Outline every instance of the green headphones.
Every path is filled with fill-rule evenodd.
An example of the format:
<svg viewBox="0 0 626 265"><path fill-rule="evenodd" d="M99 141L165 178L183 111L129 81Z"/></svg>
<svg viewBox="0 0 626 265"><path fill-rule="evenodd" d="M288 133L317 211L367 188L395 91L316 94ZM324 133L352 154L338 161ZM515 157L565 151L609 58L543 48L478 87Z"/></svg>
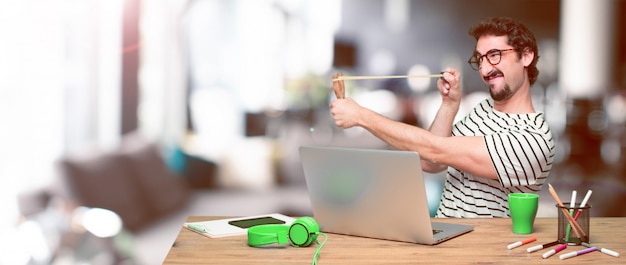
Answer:
<svg viewBox="0 0 626 265"><path fill-rule="evenodd" d="M258 225L248 228L248 245L254 247L259 247L270 244L286 244L288 243L295 247L306 247L316 241L319 245L314 254L312 264L316 265L321 248L325 245L327 238L325 234L320 232L319 226L313 218L305 216L297 219L289 226L278 224L272 224ZM323 235L325 238L321 245L317 239L319 235Z"/></svg>
<svg viewBox="0 0 626 265"><path fill-rule="evenodd" d="M248 245L255 247L276 243L281 244L285 244L289 243L294 246L299 247L306 247L313 243L317 238L320 233L319 227L316 221L311 217L306 216L297 219L289 226L285 225L275 224L259 225L248 228Z"/></svg>

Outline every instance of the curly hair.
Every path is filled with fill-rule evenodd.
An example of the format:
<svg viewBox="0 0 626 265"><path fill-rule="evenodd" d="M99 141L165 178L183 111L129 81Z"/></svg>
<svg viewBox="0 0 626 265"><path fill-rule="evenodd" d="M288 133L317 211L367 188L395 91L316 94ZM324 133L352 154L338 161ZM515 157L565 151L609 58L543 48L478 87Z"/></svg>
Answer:
<svg viewBox="0 0 626 265"><path fill-rule="evenodd" d="M537 79L539 72L536 66L539 56L538 49L534 34L524 25L510 18L506 17L498 18L493 17L491 18L485 18L469 29L469 35L473 36L477 41L481 37L487 35L504 36L508 36L508 45L511 45L515 49L519 59L524 51L528 49L534 53L534 59L528 67L528 76L530 85L533 85Z"/></svg>

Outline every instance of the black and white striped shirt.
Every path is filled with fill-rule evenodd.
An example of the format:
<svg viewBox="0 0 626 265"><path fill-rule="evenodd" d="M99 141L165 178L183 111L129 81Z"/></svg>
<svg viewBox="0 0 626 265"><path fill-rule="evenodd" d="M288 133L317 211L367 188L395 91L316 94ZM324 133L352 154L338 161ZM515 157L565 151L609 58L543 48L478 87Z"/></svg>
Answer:
<svg viewBox="0 0 626 265"><path fill-rule="evenodd" d="M538 192L548 176L551 169L555 151L555 146L551 131L544 118L543 113L521 114L509 114L493 110L493 99L487 99L479 103L467 116L453 125L452 136L484 136L485 143L499 179L495 180L475 176L452 167L448 168L440 205L437 212L437 217L510 217L507 200L508 194L514 192L527 192L534 193Z"/></svg>

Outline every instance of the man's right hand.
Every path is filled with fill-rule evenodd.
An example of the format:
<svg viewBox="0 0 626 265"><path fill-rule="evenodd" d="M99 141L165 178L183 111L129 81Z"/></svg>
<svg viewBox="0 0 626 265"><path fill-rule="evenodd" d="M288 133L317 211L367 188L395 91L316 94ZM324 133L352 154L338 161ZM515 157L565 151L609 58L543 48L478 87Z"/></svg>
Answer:
<svg viewBox="0 0 626 265"><path fill-rule="evenodd" d="M437 86L439 90L442 97L443 104L454 104L457 108L460 104L462 93L460 81L460 72L453 68L446 68L443 72L443 78L438 79Z"/></svg>

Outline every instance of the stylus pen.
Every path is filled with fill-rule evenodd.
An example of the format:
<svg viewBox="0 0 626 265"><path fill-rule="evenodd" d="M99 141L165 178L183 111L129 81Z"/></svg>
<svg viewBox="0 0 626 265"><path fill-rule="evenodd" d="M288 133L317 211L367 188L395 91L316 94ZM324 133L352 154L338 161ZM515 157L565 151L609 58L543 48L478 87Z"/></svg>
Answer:
<svg viewBox="0 0 626 265"><path fill-rule="evenodd" d="M556 245L560 242L558 241L559 240L555 241L545 244L538 245L531 247L528 248L527 251L528 252L530 253L533 252L546 248Z"/></svg>
<svg viewBox="0 0 626 265"><path fill-rule="evenodd" d="M195 231L202 233L207 233L206 228L202 226L193 224L187 224L187 228L188 228Z"/></svg>
<svg viewBox="0 0 626 265"><path fill-rule="evenodd" d="M566 248L568 244L566 243L565 243L549 251L545 252L542 256L543 259L545 259L557 253Z"/></svg>
<svg viewBox="0 0 626 265"><path fill-rule="evenodd" d="M587 248L583 250L570 252L565 254L560 255L559 257L561 260L577 256L592 252L599 250L595 247L590 247L592 248Z"/></svg>
<svg viewBox="0 0 626 265"><path fill-rule="evenodd" d="M535 237L524 240L520 241L519 241L512 243L507 246L508 249L512 249L528 243L536 241L536 237Z"/></svg>
<svg viewBox="0 0 626 265"><path fill-rule="evenodd" d="M620 254L619 253L612 250L611 250L604 248L598 247L590 244L586 242L582 242L582 246L583 245L590 248L592 247L596 247L599 251L605 254L615 257L619 257Z"/></svg>

